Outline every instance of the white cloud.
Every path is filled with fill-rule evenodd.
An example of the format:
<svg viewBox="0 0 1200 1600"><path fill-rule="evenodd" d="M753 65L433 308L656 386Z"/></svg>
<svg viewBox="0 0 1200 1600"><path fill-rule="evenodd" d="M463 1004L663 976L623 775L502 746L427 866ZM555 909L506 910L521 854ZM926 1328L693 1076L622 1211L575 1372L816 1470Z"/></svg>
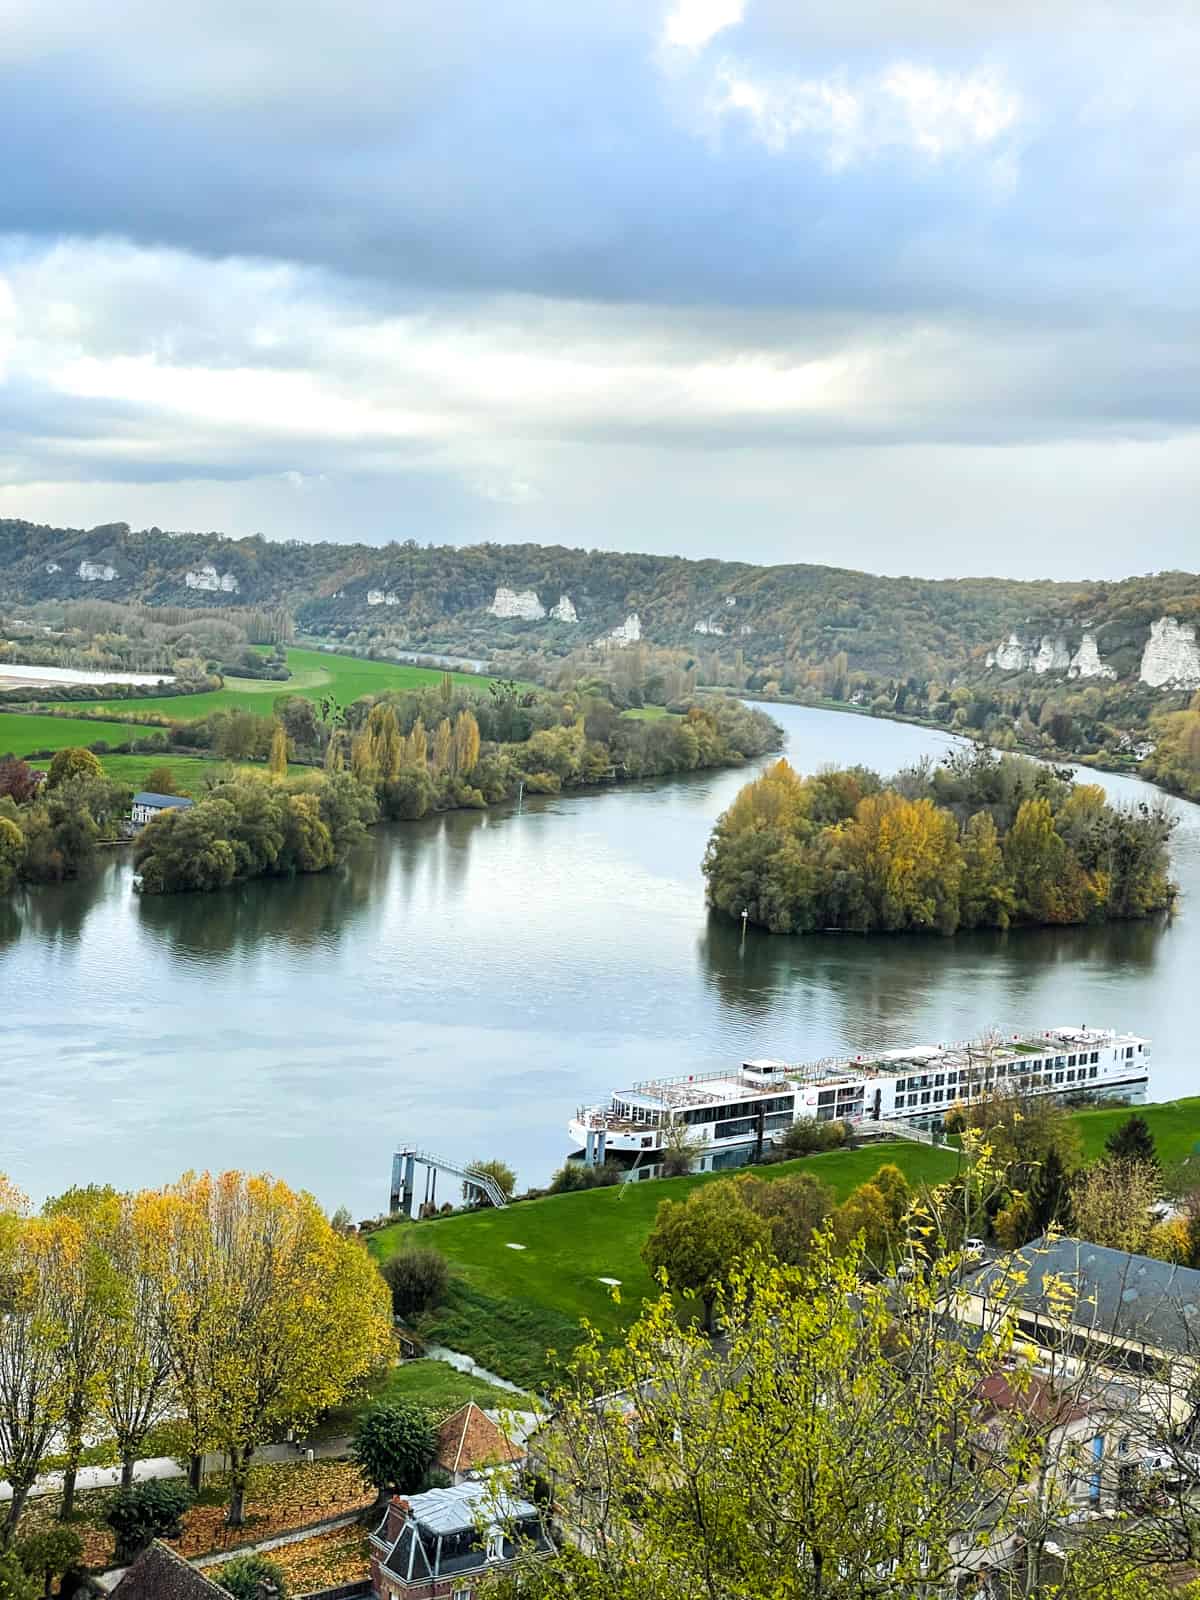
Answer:
<svg viewBox="0 0 1200 1600"><path fill-rule="evenodd" d="M852 79L842 72L825 77L763 76L747 65L725 62L715 71L711 103L716 118L742 117L762 143L777 153L806 140L821 146L830 165L837 169L898 149L914 151L932 160L991 147L1014 129L1022 116L1022 100L993 69L968 73L942 73L932 68L899 61L878 74Z"/></svg>
<svg viewBox="0 0 1200 1600"><path fill-rule="evenodd" d="M666 16L663 39L668 45L694 52L701 50L719 33L742 22L745 9L745 0L676 0L675 8Z"/></svg>

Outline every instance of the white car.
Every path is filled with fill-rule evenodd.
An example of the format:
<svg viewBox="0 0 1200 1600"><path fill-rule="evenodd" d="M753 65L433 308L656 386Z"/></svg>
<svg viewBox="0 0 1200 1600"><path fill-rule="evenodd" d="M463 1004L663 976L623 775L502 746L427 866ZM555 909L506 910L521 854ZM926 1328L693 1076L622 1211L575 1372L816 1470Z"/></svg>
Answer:
<svg viewBox="0 0 1200 1600"><path fill-rule="evenodd" d="M976 1260L982 1258L986 1249L985 1242L980 1238L973 1236L964 1239L962 1252L965 1258Z"/></svg>

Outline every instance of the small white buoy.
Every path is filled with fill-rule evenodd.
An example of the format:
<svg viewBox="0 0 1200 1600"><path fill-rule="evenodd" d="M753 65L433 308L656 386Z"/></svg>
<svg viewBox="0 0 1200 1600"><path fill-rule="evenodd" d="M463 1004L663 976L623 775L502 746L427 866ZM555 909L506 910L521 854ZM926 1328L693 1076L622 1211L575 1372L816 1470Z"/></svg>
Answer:
<svg viewBox="0 0 1200 1600"><path fill-rule="evenodd" d="M522 1251L526 1249L526 1245L513 1242L507 1242L506 1247L512 1250Z"/></svg>
<svg viewBox="0 0 1200 1600"><path fill-rule="evenodd" d="M597 1280L608 1286L617 1287L621 1285L621 1280L611 1277L602 1276Z"/></svg>

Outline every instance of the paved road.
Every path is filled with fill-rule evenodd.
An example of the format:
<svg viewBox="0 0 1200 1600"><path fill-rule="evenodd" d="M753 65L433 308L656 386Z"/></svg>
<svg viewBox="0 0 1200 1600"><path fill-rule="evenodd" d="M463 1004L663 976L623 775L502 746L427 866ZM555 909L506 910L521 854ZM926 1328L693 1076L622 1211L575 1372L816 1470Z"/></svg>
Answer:
<svg viewBox="0 0 1200 1600"><path fill-rule="evenodd" d="M137 1461L134 1470L134 1480L139 1482L155 1479L172 1479L185 1476L185 1470L174 1458L158 1457ZM121 1469L117 1467L82 1467L77 1476L77 1492L119 1486ZM254 1462L293 1462L304 1457L304 1448L284 1443L265 1445L255 1452ZM350 1445L349 1436L320 1441L312 1446L314 1457L322 1459L337 1458L348 1453ZM31 1491L31 1498L61 1493L63 1478L62 1472L53 1472L39 1478ZM221 1454L212 1454L205 1458L205 1475L226 1470L226 1458ZM12 1499L11 1486L6 1482L0 1482L0 1503Z"/></svg>

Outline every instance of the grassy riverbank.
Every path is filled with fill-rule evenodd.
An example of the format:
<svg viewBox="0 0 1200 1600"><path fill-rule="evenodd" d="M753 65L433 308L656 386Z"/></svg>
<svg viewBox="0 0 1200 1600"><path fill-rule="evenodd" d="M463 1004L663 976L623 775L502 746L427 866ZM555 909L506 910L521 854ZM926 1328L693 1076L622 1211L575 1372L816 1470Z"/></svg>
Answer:
<svg viewBox="0 0 1200 1600"><path fill-rule="evenodd" d="M639 1256L661 1199L681 1199L689 1190L729 1174L703 1173L682 1178L630 1184L529 1201L498 1211L469 1212L431 1222L395 1224L371 1236L371 1248L382 1261L410 1241L435 1247L447 1257L456 1273L453 1292L428 1332L437 1341L468 1352L484 1366L522 1385L536 1386L547 1378L546 1349L568 1352L578 1340L580 1320L585 1318L607 1335L616 1334L631 1323L655 1288ZM907 1143L873 1145L752 1169L770 1180L804 1169L815 1174L842 1198L888 1162L895 1162L913 1183L940 1181L954 1173L957 1157L954 1151ZM619 1299L603 1278L619 1279Z"/></svg>
<svg viewBox="0 0 1200 1600"><path fill-rule="evenodd" d="M1102 1108L1077 1112L1074 1118L1080 1129L1085 1160L1090 1162L1103 1155L1105 1142L1112 1132L1135 1111L1144 1118L1154 1138L1160 1163L1167 1169L1194 1155L1200 1166L1200 1096L1173 1101L1128 1108Z"/></svg>
<svg viewBox="0 0 1200 1600"><path fill-rule="evenodd" d="M675 1179L629 1184L523 1202L500 1211L465 1212L427 1223L396 1223L371 1235L370 1247L381 1261L411 1242L434 1247L447 1257L454 1275L450 1296L426 1332L430 1338L470 1354L485 1367L525 1386L536 1387L548 1379L547 1349L566 1353L577 1343L583 1318L609 1336L618 1334L634 1320L654 1286L639 1256L661 1199L680 1199L695 1187L730 1174L706 1173ZM750 1170L770 1180L806 1169L832 1188L840 1200L889 1161L900 1167L912 1185L940 1182L953 1175L958 1157L954 1149L899 1142L833 1152ZM1200 1145L1200 1101L1200 1097L1136 1108L1151 1127L1164 1168L1176 1164ZM1131 1114L1131 1107L1076 1111L1086 1161L1102 1155L1106 1138Z"/></svg>

